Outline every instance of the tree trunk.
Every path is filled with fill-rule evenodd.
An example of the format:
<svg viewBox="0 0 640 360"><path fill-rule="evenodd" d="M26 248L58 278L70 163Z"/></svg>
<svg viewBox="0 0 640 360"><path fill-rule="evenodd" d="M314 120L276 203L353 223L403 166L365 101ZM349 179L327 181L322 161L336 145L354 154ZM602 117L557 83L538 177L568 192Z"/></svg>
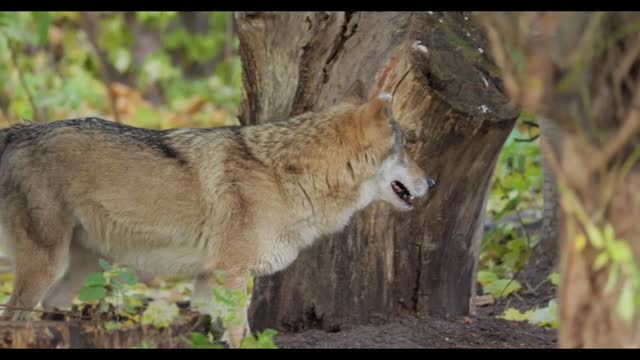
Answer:
<svg viewBox="0 0 640 360"><path fill-rule="evenodd" d="M531 287L536 287L544 281L556 268L558 261L558 256L560 249L560 230L561 218L559 193L557 180L552 168L547 159L543 157L542 167L543 169L543 216L540 242L536 245L525 266L520 272L518 279L529 284ZM541 139L549 142L555 152L558 153L561 147L562 135L562 129L554 122L543 117L539 119Z"/></svg>
<svg viewBox="0 0 640 360"><path fill-rule="evenodd" d="M640 21L638 13L597 13L492 14L486 15L495 53L503 52L505 42L523 55L528 63L517 73L513 71L513 64L503 63L504 77L513 79L509 94L525 103L525 110L547 116L564 130L560 151L556 153L548 142L543 142L543 153L561 185L562 224L559 299L559 346L564 347L640 347L640 312L637 306L640 289L640 271L637 260L640 256L640 176L638 163L640 144L640 39L637 30L627 31ZM530 84L533 78L537 82L532 94L527 94L516 84ZM525 29L532 29L531 33L521 33Z"/></svg>
<svg viewBox="0 0 640 360"><path fill-rule="evenodd" d="M437 181L436 189L410 213L394 213L386 204L376 204L356 215L344 232L320 240L283 272L257 279L251 307L251 325L256 330L268 327L283 330L297 330L312 327L338 331L343 325L388 318L403 311L443 316L468 315L475 275L482 228L481 215L488 185L498 154L514 123L519 111L508 104L490 59L485 52L487 42L468 14L404 13L336 13L314 12L310 13L240 13L235 16L243 68L241 122L245 125L281 120L305 112L324 108L350 97L369 98L383 90L394 94L393 112L411 143L407 148L427 173Z"/></svg>

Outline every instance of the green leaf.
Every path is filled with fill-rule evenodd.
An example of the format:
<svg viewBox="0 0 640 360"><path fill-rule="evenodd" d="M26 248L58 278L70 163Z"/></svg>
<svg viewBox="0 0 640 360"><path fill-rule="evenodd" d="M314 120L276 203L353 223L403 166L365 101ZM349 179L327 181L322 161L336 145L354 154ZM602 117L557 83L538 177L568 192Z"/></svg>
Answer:
<svg viewBox="0 0 640 360"><path fill-rule="evenodd" d="M48 12L31 12L37 25L38 41L39 44L42 45L46 44L48 39L48 32L49 26L51 22L51 14Z"/></svg>
<svg viewBox="0 0 640 360"><path fill-rule="evenodd" d="M524 155L518 155L517 160L517 168L520 173L524 173L525 171L525 159Z"/></svg>
<svg viewBox="0 0 640 360"><path fill-rule="evenodd" d="M277 333L269 328L264 331L259 333L255 337L250 335L245 337L241 342L241 348L256 349L278 349L273 340L273 336Z"/></svg>
<svg viewBox="0 0 640 360"><path fill-rule="evenodd" d="M500 211L496 214L495 219L498 220L507 213L513 210L517 207L521 200L519 197L518 198L514 198L510 199Z"/></svg>
<svg viewBox="0 0 640 360"><path fill-rule="evenodd" d="M595 248L600 249L604 246L604 241L603 236L599 229L594 226L593 224L589 223L586 227L588 237L591 243Z"/></svg>
<svg viewBox="0 0 640 360"><path fill-rule="evenodd" d="M117 281L123 284L130 285L135 285L138 281L137 275L132 271L129 269L119 269L116 275L116 277Z"/></svg>
<svg viewBox="0 0 640 360"><path fill-rule="evenodd" d="M609 294L614 288L617 282L620 270L620 265L615 263L614 263L611 268L609 274L606 285L604 290L606 294Z"/></svg>
<svg viewBox="0 0 640 360"><path fill-rule="evenodd" d="M191 348L212 349L218 349L225 348L220 344L215 344L210 341L208 337L200 333L192 332L189 336L190 346Z"/></svg>
<svg viewBox="0 0 640 360"><path fill-rule="evenodd" d="M598 271L604 267L606 265L609 260L609 254L605 252L601 252L595 259L593 267L594 271Z"/></svg>
<svg viewBox="0 0 640 360"><path fill-rule="evenodd" d="M551 282L553 285L558 286L559 282L559 278L560 278L558 273L556 272L552 272L548 277L548 278Z"/></svg>
<svg viewBox="0 0 640 360"><path fill-rule="evenodd" d="M88 302L100 300L104 299L106 297L107 293L106 289L102 287L83 287L78 296L79 300L84 302Z"/></svg>
<svg viewBox="0 0 640 360"><path fill-rule="evenodd" d="M125 303L123 306L123 311L124 311L130 314L135 314L136 312L135 306L134 305L129 303Z"/></svg>
<svg viewBox="0 0 640 360"><path fill-rule="evenodd" d="M122 328L122 324L120 323L109 321L104 324L104 328L109 331Z"/></svg>
<svg viewBox="0 0 640 360"><path fill-rule="evenodd" d="M614 241L615 237L613 228L611 224L609 223L607 223L604 229L604 237L605 243L610 243Z"/></svg>
<svg viewBox="0 0 640 360"><path fill-rule="evenodd" d="M498 279L496 274L494 272L488 271L478 271L478 282L483 286L484 286L489 283L496 281Z"/></svg>
<svg viewBox="0 0 640 360"><path fill-rule="evenodd" d="M271 329L265 329L263 332L259 333L257 337L260 348L267 349L276 349L277 347L275 343L274 342L274 337L277 333L275 330Z"/></svg>
<svg viewBox="0 0 640 360"><path fill-rule="evenodd" d="M624 286L621 293L618 303L617 308L618 316L625 321L630 322L633 318L635 311L634 294L633 289L630 282L628 280Z"/></svg>
<svg viewBox="0 0 640 360"><path fill-rule="evenodd" d="M101 287L106 285L106 280L105 282L104 274L101 272L90 273L84 280L84 285L87 287Z"/></svg>
<svg viewBox="0 0 640 360"><path fill-rule="evenodd" d="M500 279L487 284L483 289L486 294L491 294L495 299L502 295L502 297L506 298L512 293L516 292L522 288L521 284L516 280L504 279Z"/></svg>
<svg viewBox="0 0 640 360"><path fill-rule="evenodd" d="M626 242L619 240L610 243L608 247L612 258L614 262L619 262L626 263L631 261L633 257L631 250L629 246Z"/></svg>
<svg viewBox="0 0 640 360"><path fill-rule="evenodd" d="M100 258L98 262L99 262L100 267L105 271L111 271L112 267L110 263L105 260L101 258Z"/></svg>

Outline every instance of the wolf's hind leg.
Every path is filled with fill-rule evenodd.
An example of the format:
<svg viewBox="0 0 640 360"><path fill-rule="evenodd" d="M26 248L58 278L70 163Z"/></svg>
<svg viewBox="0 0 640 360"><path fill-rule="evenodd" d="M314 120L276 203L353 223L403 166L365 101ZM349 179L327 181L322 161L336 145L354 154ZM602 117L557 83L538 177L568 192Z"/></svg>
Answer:
<svg viewBox="0 0 640 360"><path fill-rule="evenodd" d="M46 294L42 303L44 309L50 311L55 309L62 310L68 310L71 306L73 300L82 287L85 278L91 273L100 271L99 261L99 257L72 243L69 255L69 266L64 276L55 283Z"/></svg>
<svg viewBox="0 0 640 360"><path fill-rule="evenodd" d="M69 239L64 239L71 236L65 233L65 229L57 228L62 231L56 232L53 225L46 238L41 237L36 233L32 235L23 229L10 232L14 239L13 252L15 271L14 275L13 290L9 300L5 306L5 312L0 316L0 320L27 320L34 309L59 275L65 271L69 249Z"/></svg>

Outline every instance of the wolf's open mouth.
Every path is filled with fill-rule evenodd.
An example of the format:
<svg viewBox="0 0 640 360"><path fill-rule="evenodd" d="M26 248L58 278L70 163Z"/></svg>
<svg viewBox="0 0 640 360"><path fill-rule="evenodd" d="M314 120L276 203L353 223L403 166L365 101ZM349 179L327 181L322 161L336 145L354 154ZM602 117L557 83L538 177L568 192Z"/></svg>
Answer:
<svg viewBox="0 0 640 360"><path fill-rule="evenodd" d="M412 202L414 198L409 191L401 182L397 181L392 181L391 186L395 194L409 206L413 206Z"/></svg>

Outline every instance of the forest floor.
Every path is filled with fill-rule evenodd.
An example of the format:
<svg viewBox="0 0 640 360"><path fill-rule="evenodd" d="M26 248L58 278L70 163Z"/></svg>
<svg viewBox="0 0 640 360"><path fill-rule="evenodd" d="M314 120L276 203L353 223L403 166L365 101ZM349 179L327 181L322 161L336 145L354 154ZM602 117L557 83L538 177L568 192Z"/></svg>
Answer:
<svg viewBox="0 0 640 360"><path fill-rule="evenodd" d="M420 318L413 316L404 316L387 323L355 326L344 328L340 331L331 333L319 330L309 330L297 333L281 333L275 337L275 343L282 348L555 348L557 343L557 330L545 328L525 322L508 321L498 317L507 306L523 311L546 305L554 296L555 288L549 285L536 290L536 294L524 292L519 298L510 297L508 301L500 301L493 304L479 307L475 316L448 319Z"/></svg>
<svg viewBox="0 0 640 360"><path fill-rule="evenodd" d="M329 332L313 329L295 333L279 333L275 338L275 344L280 348L552 348L556 347L557 333L555 329L545 328L525 322L510 321L499 318L507 307L518 309L523 312L536 307L542 307L554 298L555 287L549 285L540 287L535 294L524 290L518 297L510 296L508 301L498 301L492 304L479 306L474 316L445 319L433 318L421 318L410 315L400 316L388 322L344 327L338 332ZM36 331L30 333L27 347L113 347L128 347L135 346L133 342L127 345L106 339L104 334L100 335L93 333L101 326L90 321L81 321L80 331L73 330L75 325L57 319L47 323L56 325L43 332ZM163 345L156 343L157 347L180 347L189 346L181 342L187 328L193 328L194 320L186 320L174 330L174 339L167 339L166 331L151 337L151 333L143 329L136 343L144 341L154 343L153 338L162 337ZM11 331L6 321L0 328L0 347L20 347L17 340L19 331ZM100 340L75 340L64 335L56 336L58 331L62 334L95 334L89 337L100 337ZM45 334L45 339L35 340L33 336L40 333ZM132 337L130 332L116 337ZM71 330L50 330L67 328Z"/></svg>
<svg viewBox="0 0 640 360"><path fill-rule="evenodd" d="M293 333L280 333L275 336L275 344L280 348L556 348L558 331L521 321L513 321L500 318L507 308L513 308L523 312L533 309L545 307L555 296L556 287L547 282L534 290L524 288L516 295L512 295L505 299L478 306L474 315L447 319L437 318L420 318L413 315L402 315L390 321L343 327L338 333L314 329ZM0 347L132 347L142 343L151 343L153 347L185 347L190 346L184 340L189 331L197 331L197 316L185 310L181 319L170 332L147 331L147 327L106 333L101 329L103 324L91 321L70 322L66 319L49 318L46 322L33 322L34 328L25 332L24 325L5 322L0 324ZM0 278L9 275L7 265L0 261ZM479 289L478 296L483 295Z"/></svg>

